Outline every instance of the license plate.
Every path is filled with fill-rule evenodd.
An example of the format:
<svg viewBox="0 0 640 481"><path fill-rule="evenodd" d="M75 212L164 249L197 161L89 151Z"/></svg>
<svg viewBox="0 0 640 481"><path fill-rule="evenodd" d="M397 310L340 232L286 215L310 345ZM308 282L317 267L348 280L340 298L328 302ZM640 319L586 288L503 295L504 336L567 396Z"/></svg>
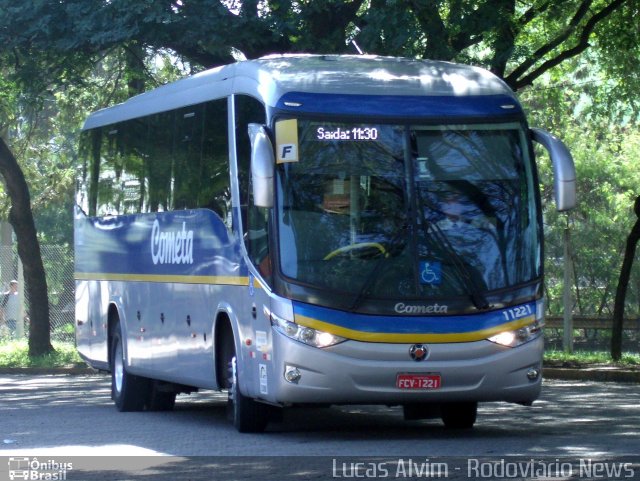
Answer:
<svg viewBox="0 0 640 481"><path fill-rule="evenodd" d="M441 376L438 374L397 374L396 387L400 389L407 389L424 390L439 389L441 386Z"/></svg>

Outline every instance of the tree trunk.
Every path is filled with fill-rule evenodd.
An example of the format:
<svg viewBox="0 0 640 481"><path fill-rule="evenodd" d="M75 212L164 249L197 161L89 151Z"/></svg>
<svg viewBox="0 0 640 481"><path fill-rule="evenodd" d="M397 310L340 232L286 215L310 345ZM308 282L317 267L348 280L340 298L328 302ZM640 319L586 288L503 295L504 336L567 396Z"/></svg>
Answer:
<svg viewBox="0 0 640 481"><path fill-rule="evenodd" d="M33 356L46 354L54 350L50 341L50 328L48 294L45 273L31 207L29 190L22 171L19 166L15 157L3 139L0 137L0 173L3 177L7 193L11 201L11 207L9 213L9 221L13 227L17 240L18 253L23 265L26 291L29 299L29 315L30 319L29 340L29 355Z"/></svg>
<svg viewBox="0 0 640 481"><path fill-rule="evenodd" d="M631 270L637 243L640 238L640 196L635 199L634 210L638 219L632 229L627 239L626 247L622 266L615 297L614 308L612 332L611 353L613 360L618 361L621 359L622 351L622 337L624 310L627 287L630 279Z"/></svg>

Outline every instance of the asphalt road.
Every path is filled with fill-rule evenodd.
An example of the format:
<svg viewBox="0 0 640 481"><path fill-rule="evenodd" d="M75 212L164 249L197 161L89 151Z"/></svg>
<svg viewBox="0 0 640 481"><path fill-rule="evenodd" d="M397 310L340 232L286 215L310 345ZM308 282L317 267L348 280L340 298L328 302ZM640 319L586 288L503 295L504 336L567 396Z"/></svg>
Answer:
<svg viewBox="0 0 640 481"><path fill-rule="evenodd" d="M447 431L438 420L405 422L399 408L375 406L347 406L318 409L304 408L287 411L282 422L272 424L264 434L238 434L226 419L226 394L210 392L179 396L174 412L118 413L111 402L108 377L97 375L73 376L38 376L2 375L0 381L0 456L62 459L69 456L139 456L117 463L120 468L132 461L131 473L171 460L191 480L206 472L208 479L270 479L265 473L279 473L278 479L333 479L366 472L358 470L378 464L377 477L390 479L395 472L379 460L418 459L425 467L437 460L455 460L468 464L470 458L485 458L495 461L514 456L537 463L570 461L575 467L586 458L629 463L619 479L640 479L640 385L570 381L545 381L542 398L529 408L501 403L488 403L480 406L477 426L471 431ZM96 469L92 476L78 477L80 462L76 459L76 471L68 473L67 479L135 479L102 470L115 463L87 458ZM477 471L454 471L447 478L470 479L469 474L483 474ZM186 479L161 470L154 479ZM6 465L0 462L0 481L6 476ZM594 477L581 479L614 479L610 476L600 477L589 471ZM156 455L180 457L150 460ZM233 457L239 458L192 458L200 456ZM313 463L307 458L291 456L318 456ZM253 459L260 459L259 466L251 464ZM496 474L493 467L484 474ZM380 475L385 466L388 476ZM241 477L237 470L247 470Z"/></svg>

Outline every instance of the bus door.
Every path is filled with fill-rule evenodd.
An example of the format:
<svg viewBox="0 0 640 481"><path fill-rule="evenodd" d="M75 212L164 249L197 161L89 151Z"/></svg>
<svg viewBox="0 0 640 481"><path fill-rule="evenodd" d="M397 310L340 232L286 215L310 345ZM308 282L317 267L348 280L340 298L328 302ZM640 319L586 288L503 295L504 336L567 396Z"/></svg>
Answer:
<svg viewBox="0 0 640 481"><path fill-rule="evenodd" d="M272 260L269 249L268 220L268 210L251 205L248 210L247 221L247 233L245 237L245 244L252 267L249 271L246 308L245 318L250 320L247 331L252 344L249 349L250 372L246 373L256 397L266 397L269 393L269 380L274 374L273 370L271 328L270 321L264 310L270 311L269 285L272 272Z"/></svg>

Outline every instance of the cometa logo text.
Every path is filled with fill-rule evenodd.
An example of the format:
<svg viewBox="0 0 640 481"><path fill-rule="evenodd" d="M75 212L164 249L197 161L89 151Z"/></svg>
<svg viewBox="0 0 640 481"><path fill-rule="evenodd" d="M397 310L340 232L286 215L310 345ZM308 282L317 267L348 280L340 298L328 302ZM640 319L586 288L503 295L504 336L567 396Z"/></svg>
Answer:
<svg viewBox="0 0 640 481"><path fill-rule="evenodd" d="M194 234L192 230L186 230L186 223L182 222L182 229L178 230L162 231L158 220L156 219L153 224L151 236L151 252L153 264L193 264L193 242Z"/></svg>
<svg viewBox="0 0 640 481"><path fill-rule="evenodd" d="M397 303L395 306L395 312L402 314L446 314L448 310L448 306L444 305L435 304L431 305L407 305L403 303Z"/></svg>

